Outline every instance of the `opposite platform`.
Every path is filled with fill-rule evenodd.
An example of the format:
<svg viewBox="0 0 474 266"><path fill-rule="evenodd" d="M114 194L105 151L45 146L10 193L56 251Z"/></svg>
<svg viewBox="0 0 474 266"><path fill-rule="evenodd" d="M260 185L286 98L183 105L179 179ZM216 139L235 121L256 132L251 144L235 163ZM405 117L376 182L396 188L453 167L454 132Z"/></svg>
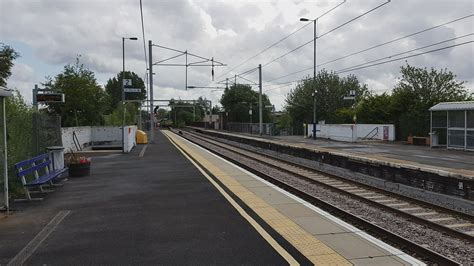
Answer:
<svg viewBox="0 0 474 266"><path fill-rule="evenodd" d="M233 132L212 130L192 127L188 127L197 130L211 132L213 133L244 138L256 139L261 141L274 142L279 144L310 149L318 151L331 153L359 160L397 167L405 167L409 168L467 180L474 180L474 152L452 150L448 150L440 148L431 148L423 146L408 145L378 141L356 142L357 143L335 141L324 139L319 139L315 140L301 136L262 136Z"/></svg>

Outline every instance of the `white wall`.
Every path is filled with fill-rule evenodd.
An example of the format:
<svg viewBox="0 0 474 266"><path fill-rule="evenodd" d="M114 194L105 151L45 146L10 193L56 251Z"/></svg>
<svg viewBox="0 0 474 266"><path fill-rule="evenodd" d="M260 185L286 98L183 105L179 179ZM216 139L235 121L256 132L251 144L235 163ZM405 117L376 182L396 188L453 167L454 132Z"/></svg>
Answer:
<svg viewBox="0 0 474 266"><path fill-rule="evenodd" d="M365 137L370 133L369 137L373 137L375 139L393 141L395 140L395 129L394 125L390 124L357 124L357 135L359 139L361 139ZM384 138L384 128L385 126L387 131L386 134L387 134ZM373 131L376 127L378 130Z"/></svg>
<svg viewBox="0 0 474 266"><path fill-rule="evenodd" d="M120 145L121 145L122 139L121 140L122 132L121 127L111 126L106 126L102 127L92 127L91 137L94 142L113 141L113 142L120 141Z"/></svg>
<svg viewBox="0 0 474 266"><path fill-rule="evenodd" d="M391 141L395 141L395 130L394 125L386 124L321 124L317 124L316 129L317 129L316 136L322 138L330 139L333 140L350 142L363 141L363 138ZM312 135L313 125L309 123L308 128L308 136Z"/></svg>
<svg viewBox="0 0 474 266"><path fill-rule="evenodd" d="M81 148L83 149L91 145L91 127L65 127L61 128L61 131L63 147L65 148L65 152L69 152L72 148L73 151L77 151L77 149L75 145L74 146L73 133L75 132Z"/></svg>
<svg viewBox="0 0 474 266"><path fill-rule="evenodd" d="M125 126L124 131L124 140L125 152L130 152L136 145L136 136L137 126Z"/></svg>
<svg viewBox="0 0 474 266"><path fill-rule="evenodd" d="M106 144L110 145L114 145L122 146L122 128L118 126L116 127L112 126L104 127L91 127L87 126L85 127L66 127L61 129L62 133L62 141L65 152L69 152L70 150L77 151L73 139L73 133L74 131L80 144L82 149L86 148L90 146L96 142L107 142ZM132 148L136 146L136 141L135 139L137 127L135 126L126 126L124 132L125 152L130 152Z"/></svg>

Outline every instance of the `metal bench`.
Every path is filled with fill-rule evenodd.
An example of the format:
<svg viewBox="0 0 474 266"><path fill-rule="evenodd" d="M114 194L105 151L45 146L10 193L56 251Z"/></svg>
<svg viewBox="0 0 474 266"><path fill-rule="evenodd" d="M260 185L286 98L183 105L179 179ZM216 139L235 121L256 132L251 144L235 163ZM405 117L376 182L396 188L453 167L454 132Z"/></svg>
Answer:
<svg viewBox="0 0 474 266"><path fill-rule="evenodd" d="M48 185L53 186L59 185L52 182L57 179L64 173L69 169L66 168L55 170L50 166L52 166L52 162L48 154L45 153L30 159L15 164L15 167L17 175L20 179L25 191L26 196L26 200L30 201L37 200L42 200L42 198L32 198L30 194L31 193L30 188L35 187L39 187L40 193L49 192L44 190L42 186L46 184L50 184Z"/></svg>

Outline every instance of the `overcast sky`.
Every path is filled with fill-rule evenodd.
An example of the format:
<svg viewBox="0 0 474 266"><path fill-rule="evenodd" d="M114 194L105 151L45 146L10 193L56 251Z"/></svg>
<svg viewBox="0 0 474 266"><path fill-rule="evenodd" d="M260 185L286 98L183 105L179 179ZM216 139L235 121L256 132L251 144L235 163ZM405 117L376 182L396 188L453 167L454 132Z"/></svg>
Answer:
<svg viewBox="0 0 474 266"><path fill-rule="evenodd" d="M283 87L277 84L299 79L312 74L312 69L287 77L276 79L287 74L312 67L313 61L313 47L312 43L272 63L267 63L313 38L313 24L309 25L279 44L233 70L238 65L307 23L298 21L300 17L316 18L342 1L322 0L215 1L207 0L142 0L146 43L150 40L157 44L192 53L222 62L228 66L215 68L216 81L222 80L263 64L263 91L267 93L278 110L282 108L286 94L293 86ZM122 69L122 37L138 37L139 41L126 41L126 68L145 78L146 68L140 17L139 0L0 0L0 41L13 47L22 55L15 63L8 87L18 89L29 102L34 84L43 82L46 76L56 76L65 65L73 62L80 53L82 62L95 73L100 84L105 85L107 79L116 75ZM319 67L335 71L447 40L441 44L401 55L405 56L472 41L474 29L474 0L393 0L382 7L318 39L317 60L319 64L425 29L466 16L472 16L435 29ZM467 82L466 86L474 93L474 43L468 43L459 46L407 59L409 64L421 67L447 68L455 73L459 79ZM154 99L194 99L202 95L217 104L222 92L205 89L195 89L185 90L185 67L155 66L154 87ZM400 68L405 63L405 60L347 72L340 75L354 74L372 90L378 93L389 91L396 84ZM384 0L347 0L344 4L318 20L318 35L320 36L367 11L382 4ZM189 67L188 72L188 85L201 86L217 86L212 80L210 67ZM177 54L155 47L152 53L155 62ZM258 82L257 71L245 77ZM169 63L184 63L184 57L179 57Z"/></svg>

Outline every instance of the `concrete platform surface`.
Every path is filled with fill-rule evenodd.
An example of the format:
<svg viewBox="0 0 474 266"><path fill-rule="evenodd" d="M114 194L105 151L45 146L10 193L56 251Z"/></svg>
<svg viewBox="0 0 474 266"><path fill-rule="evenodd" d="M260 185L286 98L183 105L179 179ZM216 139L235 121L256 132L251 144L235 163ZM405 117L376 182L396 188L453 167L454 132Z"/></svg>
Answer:
<svg viewBox="0 0 474 266"><path fill-rule="evenodd" d="M315 140L301 136L261 136L234 132L211 130L207 130L212 132L271 141L276 141L281 144L312 149L334 153L351 157L373 161L387 162L391 165L398 165L407 166L414 169L421 169L438 174L464 178L470 180L474 180L474 152L455 150L449 150L441 148L432 148L425 146L409 145L398 142L382 142L374 141L353 143L327 140L328 139L319 139Z"/></svg>
<svg viewBox="0 0 474 266"><path fill-rule="evenodd" d="M98 154L93 158L91 175L83 178L69 178L65 185L47 196L42 202L13 204L14 213L7 216L0 215L0 265L14 264L39 265L141 265L238 264L283 265L289 263L239 212L162 134L158 132L155 144L149 144L143 157L138 157L142 147L137 147L129 154Z"/></svg>
<svg viewBox="0 0 474 266"><path fill-rule="evenodd" d="M224 160L170 132L164 132L168 137L198 164L212 175L245 205L249 208L249 213L255 213L263 222L267 224L302 254L312 263L318 265L410 265L423 263L400 251L374 238L354 227L319 209L307 202L292 195L278 187Z"/></svg>

